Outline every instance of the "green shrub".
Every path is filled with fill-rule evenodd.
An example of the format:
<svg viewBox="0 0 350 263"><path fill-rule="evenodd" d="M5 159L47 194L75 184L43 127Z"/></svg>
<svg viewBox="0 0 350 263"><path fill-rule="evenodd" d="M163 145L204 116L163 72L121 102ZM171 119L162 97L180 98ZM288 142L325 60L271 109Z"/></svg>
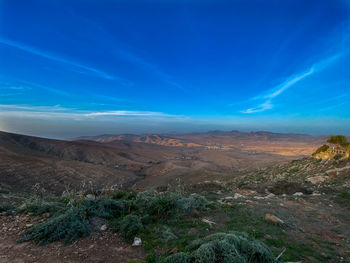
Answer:
<svg viewBox="0 0 350 263"><path fill-rule="evenodd" d="M173 212L182 212L189 213L196 209L199 210L204 210L208 206L209 202L206 198L202 196L197 194L193 194L189 196L184 196L179 193L173 192L160 193L154 192L142 192L137 195L135 202L136 207L142 212L147 213L151 215L162 216L166 216Z"/></svg>
<svg viewBox="0 0 350 263"><path fill-rule="evenodd" d="M275 262L275 257L266 245L259 241L253 239L242 233L233 232L231 233L218 233L211 235L199 240L194 241L188 248L192 252L186 253L180 253L167 257L162 261L166 263L186 262L197 263L254 263L271 263Z"/></svg>
<svg viewBox="0 0 350 263"><path fill-rule="evenodd" d="M24 237L19 240L19 242L25 242L31 240L40 245L44 245L45 244L63 239L65 244L71 243L77 239L81 237L87 237L90 233L90 227L89 222L86 217L85 211L82 209L74 208L70 208L60 215L51 218L45 222L35 226L29 229L25 232Z"/></svg>
<svg viewBox="0 0 350 263"><path fill-rule="evenodd" d="M35 215L40 215L46 213L50 212L48 213L52 214L64 211L67 208L66 205L60 202L48 202L40 200L35 200L26 204L24 209L22 210L25 212L33 213Z"/></svg>
<svg viewBox="0 0 350 263"><path fill-rule="evenodd" d="M170 241L177 240L178 238L171 230L169 227L165 226L161 226L158 230L157 233L157 237L161 240L166 243Z"/></svg>
<svg viewBox="0 0 350 263"><path fill-rule="evenodd" d="M343 204L343 205L348 204L350 205L350 192L346 190L344 190L340 191L336 196L336 199L338 203Z"/></svg>
<svg viewBox="0 0 350 263"><path fill-rule="evenodd" d="M164 216L168 215L170 211L174 208L174 200L171 196L170 194L160 194L156 192L153 193L149 192L142 192L137 195L135 202L136 207L138 208L140 212L150 214L148 215Z"/></svg>
<svg viewBox="0 0 350 263"><path fill-rule="evenodd" d="M108 199L95 199L97 200L89 199L84 199L82 203L82 207L85 209L88 216L96 216L106 218L119 217L123 211L124 207L123 203L116 201Z"/></svg>
<svg viewBox="0 0 350 263"><path fill-rule="evenodd" d="M181 252L180 252L167 257L165 260L161 261L163 263L190 263L191 261L191 257L185 253Z"/></svg>
<svg viewBox="0 0 350 263"><path fill-rule="evenodd" d="M323 152L327 151L329 148L329 146L327 145L323 145L317 149L313 154L313 155Z"/></svg>
<svg viewBox="0 0 350 263"><path fill-rule="evenodd" d="M176 200L175 205L176 208L185 212L189 213L196 209L199 210L205 210L208 204L209 204L208 200L204 197L200 195L196 194L193 194L187 197L183 196Z"/></svg>
<svg viewBox="0 0 350 263"><path fill-rule="evenodd" d="M134 238L143 228L143 226L141 220L138 216L134 215L127 215L120 221L119 225L119 229L123 237L127 242L131 242Z"/></svg>
<svg viewBox="0 0 350 263"><path fill-rule="evenodd" d="M349 146L349 142L348 144L347 139L345 136L341 135L334 135L336 136L331 136L331 138L326 142L339 145L345 147Z"/></svg>
<svg viewBox="0 0 350 263"><path fill-rule="evenodd" d="M11 205L0 205L0 213L2 212L6 212L7 215L15 213L17 209L15 206Z"/></svg>
<svg viewBox="0 0 350 263"><path fill-rule="evenodd" d="M115 192L114 192L112 196L112 199L117 200L132 200L136 198L136 193L132 191L126 190L119 190Z"/></svg>

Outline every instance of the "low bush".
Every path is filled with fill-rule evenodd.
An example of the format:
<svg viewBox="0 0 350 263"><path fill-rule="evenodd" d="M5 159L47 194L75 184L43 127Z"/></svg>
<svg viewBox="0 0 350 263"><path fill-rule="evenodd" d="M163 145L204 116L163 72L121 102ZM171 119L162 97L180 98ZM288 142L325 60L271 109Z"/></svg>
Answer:
<svg viewBox="0 0 350 263"><path fill-rule="evenodd" d="M114 192L112 196L112 199L117 200L132 200L136 198L136 193L132 191L126 190L119 190L115 192Z"/></svg>
<svg viewBox="0 0 350 263"><path fill-rule="evenodd" d="M350 205L350 192L346 190L343 190L339 192L336 196L336 201L341 204L346 205L346 204Z"/></svg>
<svg viewBox="0 0 350 263"><path fill-rule="evenodd" d="M167 216L168 214L178 212L189 213L196 209L199 210L205 210L209 204L209 202L206 198L202 196L197 194L193 194L189 196L184 196L179 193L175 192L157 193L159 192L142 192L137 195L135 202L136 207L142 212L147 213L151 215L162 216Z"/></svg>
<svg viewBox="0 0 350 263"><path fill-rule="evenodd" d="M233 232L231 233L216 233L199 240L194 241L188 248L192 252L184 253L177 253L166 258L161 262L168 263L186 262L197 263L263 263L271 263L275 262L275 257L266 245L259 241L253 239L242 233Z"/></svg>
<svg viewBox="0 0 350 263"><path fill-rule="evenodd" d="M88 221L84 210L80 208L70 208L64 212L64 213L49 219L45 222L35 226L29 229L24 233L24 237L17 242L23 242L31 240L40 245L44 245L45 244L63 239L65 244L71 243L77 239L81 237L87 237L90 233L90 226Z"/></svg>
<svg viewBox="0 0 350 263"><path fill-rule="evenodd" d="M176 208L184 212L190 213L191 212L196 209L197 210L205 210L207 207L209 203L207 199L204 197L200 195L196 194L191 194L193 195L187 196L189 197L183 196L176 200L175 205Z"/></svg>
<svg viewBox="0 0 350 263"><path fill-rule="evenodd" d="M345 147L349 146L349 142L348 144L347 139L345 136L341 135L334 135L336 136L331 136L331 138L326 142L339 145Z"/></svg>
<svg viewBox="0 0 350 263"><path fill-rule="evenodd" d="M0 205L0 213L2 212L6 212L6 214L9 214L7 215L15 213L17 210L17 208L15 206L11 205Z"/></svg>
<svg viewBox="0 0 350 263"><path fill-rule="evenodd" d="M108 218L119 217L122 213L124 209L125 205L121 202L115 201L116 200L104 199L95 199L97 200L89 199L84 199L81 205L86 211L87 215L90 216L96 216L104 218Z"/></svg>
<svg viewBox="0 0 350 263"><path fill-rule="evenodd" d="M143 228L143 226L140 218L136 215L130 215L132 214L125 216L119 223L119 229L123 237L126 241L131 242L134 238Z"/></svg>
<svg viewBox="0 0 350 263"><path fill-rule="evenodd" d="M162 194L155 192L140 192L137 196L135 201L135 205L140 212L146 214L148 214L154 216L164 216L168 215L170 211L174 208L175 202L174 197L170 194Z"/></svg>
<svg viewBox="0 0 350 263"><path fill-rule="evenodd" d="M61 212L66 209L66 205L60 202L48 202L41 200L34 200L30 202L24 205L26 206L22 209L25 212L34 214L35 215L40 215L46 213L54 214L55 213Z"/></svg>
<svg viewBox="0 0 350 263"><path fill-rule="evenodd" d="M164 242L168 243L166 242L177 240L178 238L171 230L169 227L165 226L161 226L156 233L158 238Z"/></svg>

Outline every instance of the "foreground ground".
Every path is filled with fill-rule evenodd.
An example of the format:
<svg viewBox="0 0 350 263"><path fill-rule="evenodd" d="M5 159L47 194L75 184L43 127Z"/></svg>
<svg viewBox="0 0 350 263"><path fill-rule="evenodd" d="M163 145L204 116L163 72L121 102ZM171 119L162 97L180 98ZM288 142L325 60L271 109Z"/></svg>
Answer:
<svg viewBox="0 0 350 263"><path fill-rule="evenodd" d="M29 217L25 215L19 215L15 216L0 216L0 263L21 263L38 262L42 263L51 262L107 262L126 262L130 259L140 260L146 258L142 248L138 247L133 247L122 240L118 233L113 233L110 231L104 231L94 232L91 236L80 239L70 245L65 246L60 242L52 243L45 246L38 246L32 243L26 243L16 244L16 241L20 238L22 233L30 226L37 223L42 219L38 217Z"/></svg>
<svg viewBox="0 0 350 263"><path fill-rule="evenodd" d="M58 241L44 246L38 246L31 242L16 244L17 240L23 236L23 232L33 225L46 220L45 216L28 216L28 214L4 215L0 217L1 232L0 239L0 262L127 262L132 259L145 260L147 254L155 256L186 250L186 245L196 239L204 237L212 233L221 232L238 231L247 233L252 237L261 240L268 245L276 256L286 249L282 257L282 262L350 262L350 212L349 207L350 201L349 194L320 194L316 193L307 195L296 194L292 195L284 195L260 194L252 190L235 190L224 189L204 192L207 198L221 205L206 211L194 211L187 215L162 218L156 223L149 225L147 231L140 234L144 242L144 247L132 247L121 238L119 234L114 232L109 227L106 231L102 231L98 228L88 237L79 239L72 244L65 246ZM163 231L169 235L175 235L174 239L162 238L158 235ZM276 222L266 219L267 214L273 215L283 222ZM204 219L215 223L211 226L202 220Z"/></svg>

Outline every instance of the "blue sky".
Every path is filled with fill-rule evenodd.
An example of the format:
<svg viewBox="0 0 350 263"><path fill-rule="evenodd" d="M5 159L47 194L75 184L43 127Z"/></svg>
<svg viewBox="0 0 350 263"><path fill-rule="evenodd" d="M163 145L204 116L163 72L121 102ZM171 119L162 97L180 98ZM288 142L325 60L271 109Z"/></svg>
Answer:
<svg viewBox="0 0 350 263"><path fill-rule="evenodd" d="M298 132L315 134L344 133L350 135L350 2L333 0L234 1L110 1L37 1L1 0L0 5L0 130L60 138L103 133L137 133L202 131L215 129L264 130L283 132Z"/></svg>

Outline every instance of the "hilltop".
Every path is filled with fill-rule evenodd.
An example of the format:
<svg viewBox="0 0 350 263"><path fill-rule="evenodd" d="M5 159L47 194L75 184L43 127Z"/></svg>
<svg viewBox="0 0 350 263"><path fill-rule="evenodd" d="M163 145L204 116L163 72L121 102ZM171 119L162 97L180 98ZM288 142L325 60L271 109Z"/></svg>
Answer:
<svg viewBox="0 0 350 263"><path fill-rule="evenodd" d="M316 150L313 154L314 157L317 158L324 160L330 160L334 159L345 160L350 159L350 143L348 142L346 137L341 135L337 135L335 136L331 136L331 137L327 142L329 143L323 145Z"/></svg>

